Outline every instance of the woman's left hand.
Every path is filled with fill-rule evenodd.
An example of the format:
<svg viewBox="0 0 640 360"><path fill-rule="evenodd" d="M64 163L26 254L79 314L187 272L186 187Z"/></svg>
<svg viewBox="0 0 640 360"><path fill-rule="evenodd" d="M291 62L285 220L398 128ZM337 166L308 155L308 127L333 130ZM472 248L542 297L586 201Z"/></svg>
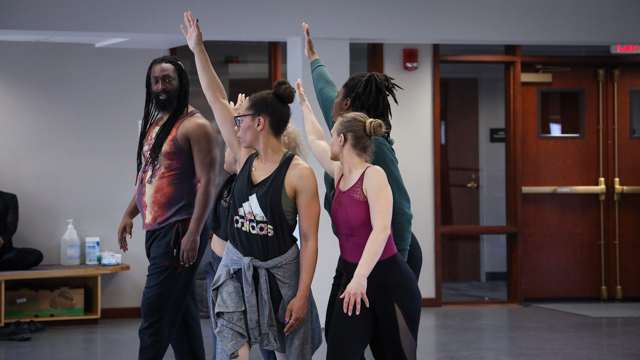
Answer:
<svg viewBox="0 0 640 360"><path fill-rule="evenodd" d="M285 322L286 326L284 330L285 334L288 335L299 326L300 326L306 315L307 311L307 298L300 296L296 296L288 305L285 316Z"/></svg>
<svg viewBox="0 0 640 360"><path fill-rule="evenodd" d="M360 314L361 305L361 301L364 301L366 307L369 307L369 303L368 299L366 295L367 283L367 278L363 276L354 275L353 279L349 283L345 291L339 298L344 299L343 304L343 311L350 316L352 315L353 306L355 302L356 308L356 315Z"/></svg>

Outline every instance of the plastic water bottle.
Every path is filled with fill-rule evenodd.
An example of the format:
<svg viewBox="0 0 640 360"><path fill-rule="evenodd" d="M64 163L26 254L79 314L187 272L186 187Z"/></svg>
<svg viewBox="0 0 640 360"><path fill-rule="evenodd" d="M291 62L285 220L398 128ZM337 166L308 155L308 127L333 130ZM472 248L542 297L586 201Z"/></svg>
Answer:
<svg viewBox="0 0 640 360"><path fill-rule="evenodd" d="M72 224L72 219L66 221L70 222L69 223L67 231L62 238L61 243L61 265L80 265L80 254L81 252L80 241L74 228Z"/></svg>
<svg viewBox="0 0 640 360"><path fill-rule="evenodd" d="M99 264L98 259L98 255L100 251L100 237L86 237L85 242L85 253L86 259L85 263L89 265L94 265Z"/></svg>

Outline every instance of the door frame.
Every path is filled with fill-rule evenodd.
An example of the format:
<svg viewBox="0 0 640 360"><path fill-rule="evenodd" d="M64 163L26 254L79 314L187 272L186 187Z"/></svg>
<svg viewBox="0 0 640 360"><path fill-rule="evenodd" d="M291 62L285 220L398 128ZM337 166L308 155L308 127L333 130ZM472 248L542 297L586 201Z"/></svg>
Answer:
<svg viewBox="0 0 640 360"><path fill-rule="evenodd" d="M521 100L521 81L522 63L593 65L610 66L636 64L640 66L640 56L583 57L569 56L521 56L521 45L505 45L505 55L442 55L437 44L433 46L433 88L434 180L434 212L435 276L436 296L431 306L442 306L442 257L441 244L443 235L474 235L503 234L507 236L507 254L508 292L507 301L485 302L465 302L461 303L449 302L444 305L482 305L523 304L521 264L523 256L520 244L520 231L522 200L522 151L521 147L522 127ZM440 153L441 135L440 82L440 65L444 63L505 64L505 121L506 141L505 146L506 160L506 201L507 221L505 226L461 226L441 225L441 172Z"/></svg>

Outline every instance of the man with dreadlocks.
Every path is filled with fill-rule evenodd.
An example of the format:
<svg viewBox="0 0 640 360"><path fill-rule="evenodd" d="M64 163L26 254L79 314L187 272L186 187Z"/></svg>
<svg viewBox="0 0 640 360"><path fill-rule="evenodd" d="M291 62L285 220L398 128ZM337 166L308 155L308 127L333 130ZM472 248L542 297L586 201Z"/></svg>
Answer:
<svg viewBox="0 0 640 360"><path fill-rule="evenodd" d="M411 230L412 218L410 199L402 178L393 146L394 142L390 137L391 127L391 109L389 95L397 105L395 90L403 89L393 82L393 78L381 73L361 73L350 76L339 91L325 66L321 61L311 39L308 24L302 23L305 40L305 55L309 59L315 93L327 126L331 130L336 119L347 112L361 112L372 118L382 120L386 129L384 135L373 137L373 154L371 163L380 167L385 171L393 196L392 223L392 234L397 251L418 280L422 265L422 251ZM343 283L344 273L338 265L334 279L325 320L325 334L327 339L331 323L332 311L340 295L340 290L344 288ZM330 216L335 190L334 180L325 172L324 179L326 190L324 206ZM379 331L374 330L374 337L369 344L375 358L386 358Z"/></svg>
<svg viewBox="0 0 640 360"><path fill-rule="evenodd" d="M118 231L119 247L124 251L128 250L127 238L131 238L133 220L138 214L142 215L143 227L146 232L145 248L149 263L147 279L141 303L142 324L139 330L140 346L138 359L162 359L169 345L173 348L176 359L204 359L205 355L195 291L195 273L208 243L209 230L206 226L206 218L210 211L213 198L213 181L215 141L213 127L198 111L189 105L189 83L187 74L182 64L174 57L164 56L151 61L146 77L146 100L137 153L137 190L124 215Z"/></svg>

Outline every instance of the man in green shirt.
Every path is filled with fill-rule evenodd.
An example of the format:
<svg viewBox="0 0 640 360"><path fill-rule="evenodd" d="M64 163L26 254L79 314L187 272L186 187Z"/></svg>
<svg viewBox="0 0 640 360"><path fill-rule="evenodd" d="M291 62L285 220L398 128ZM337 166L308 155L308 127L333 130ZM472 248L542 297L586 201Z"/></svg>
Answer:
<svg viewBox="0 0 640 360"><path fill-rule="evenodd" d="M398 167L398 163L393 146L394 142L389 136L391 128L390 120L391 112L387 98L390 94L396 101L394 90L399 88L395 83L391 82L392 78L380 73L358 74L351 76L339 91L326 68L321 61L313 46L308 29L305 24L305 35L306 39L305 54L311 62L311 68L313 83L317 99L322 111L323 117L329 129L333 127L334 119L341 114L352 111L358 111L366 113L369 117L382 120L388 129L384 137L374 137L374 146L372 164L379 166L385 171L393 193L394 202L393 206L392 227L393 235L397 250L406 261L411 243L411 225L413 216L411 210L410 199ZM335 187L333 179L325 173L324 179L326 190L324 205L327 212L331 213L331 206ZM380 100L380 95L384 96L384 101Z"/></svg>

